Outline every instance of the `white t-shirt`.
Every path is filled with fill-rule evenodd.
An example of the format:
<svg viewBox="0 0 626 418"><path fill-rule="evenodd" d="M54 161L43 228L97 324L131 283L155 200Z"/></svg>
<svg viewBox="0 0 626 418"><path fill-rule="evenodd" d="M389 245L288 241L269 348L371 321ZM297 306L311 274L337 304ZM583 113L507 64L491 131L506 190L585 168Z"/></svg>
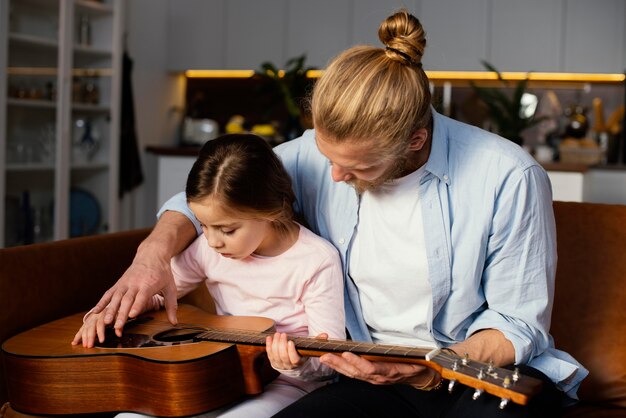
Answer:
<svg viewBox="0 0 626 418"><path fill-rule="evenodd" d="M381 343L432 347L436 346L428 328L431 321L432 297L425 246L420 202L419 183L424 173L423 167L410 174L362 194L357 231L353 239L349 262L349 274L359 290L359 295L364 317L374 341Z"/></svg>

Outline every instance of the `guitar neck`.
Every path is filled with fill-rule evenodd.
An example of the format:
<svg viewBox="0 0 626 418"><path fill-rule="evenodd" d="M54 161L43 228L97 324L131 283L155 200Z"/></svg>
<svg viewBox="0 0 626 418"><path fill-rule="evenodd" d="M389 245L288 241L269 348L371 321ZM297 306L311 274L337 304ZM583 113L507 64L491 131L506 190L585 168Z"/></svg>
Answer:
<svg viewBox="0 0 626 418"><path fill-rule="evenodd" d="M322 340L309 337L289 336L289 340L293 341L300 353L311 356L329 353L336 353L349 352L365 356L369 356L378 358L399 357L415 360L425 360L425 356L433 349L427 348L376 344L343 340ZM198 335L197 338L210 341L228 342L238 344L260 346L265 346L265 340L268 333L256 333L243 330L231 330L212 329Z"/></svg>
<svg viewBox="0 0 626 418"><path fill-rule="evenodd" d="M474 396L478 397L484 392L501 397L501 409L510 401L525 406L532 396L540 390L542 384L540 380L519 374L516 368L514 371L495 367L491 364L470 360L467 356L461 357L447 350L418 347L376 344L342 340L322 340L308 337L288 336L294 343L299 353L304 356L320 356L327 353L335 353L350 352L361 356L369 360L418 364L431 368L439 372L443 378L450 380L449 391L458 382L476 389ZM252 331L212 328L197 335L196 339L218 342L264 347L267 334Z"/></svg>

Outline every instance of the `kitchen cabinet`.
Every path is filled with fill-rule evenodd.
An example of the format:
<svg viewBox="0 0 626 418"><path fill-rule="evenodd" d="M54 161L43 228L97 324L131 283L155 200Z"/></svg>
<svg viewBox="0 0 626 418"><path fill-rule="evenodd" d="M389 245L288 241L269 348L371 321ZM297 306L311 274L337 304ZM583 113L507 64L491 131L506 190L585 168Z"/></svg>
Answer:
<svg viewBox="0 0 626 418"><path fill-rule="evenodd" d="M330 59L348 47L352 45L350 30L352 18L352 7L355 2L350 0L318 0L314 2L306 0L289 0L287 25L288 29L286 51L287 57L299 56L305 53L307 57L306 64L320 68L324 68Z"/></svg>
<svg viewBox="0 0 626 418"><path fill-rule="evenodd" d="M489 26L488 15L490 2L486 0L471 0L460 2L456 0L422 0L420 9L417 15L422 23L426 32L427 48L423 59L424 69L429 70L485 70L479 61L488 56L488 42Z"/></svg>
<svg viewBox="0 0 626 418"><path fill-rule="evenodd" d="M568 0L566 4L564 34L564 59L563 68L573 72L601 72L622 73L626 67L626 36L625 32L626 18L626 3L622 0L601 0L594 2L590 2L583 0Z"/></svg>
<svg viewBox="0 0 626 418"><path fill-rule="evenodd" d="M563 0L558 0L500 0L492 3L490 16L491 28L489 36L490 42L490 48L489 61L501 71L545 71L560 72L563 55L561 51L562 41L562 14Z"/></svg>
<svg viewBox="0 0 626 418"><path fill-rule="evenodd" d="M626 167L622 165L607 166L585 167L577 169L572 169L569 167L566 169L559 168L559 164L550 164L547 170L552 186L554 200L564 201L583 202L626 205Z"/></svg>
<svg viewBox="0 0 626 418"><path fill-rule="evenodd" d="M118 187L119 133L122 39L122 0L0 0L0 157L0 247L118 230Z"/></svg>
<svg viewBox="0 0 626 418"><path fill-rule="evenodd" d="M183 71L189 69L210 69L214 68L221 69L225 68L225 53L226 49L225 40L225 0L169 0L168 5L167 37L168 41L166 48L168 69L175 71ZM247 33L245 28L239 29Z"/></svg>
<svg viewBox="0 0 626 418"><path fill-rule="evenodd" d="M583 0L464 0L358 0L322 0L315 2L300 0L170 0L170 13L168 25L168 58L170 70L179 71L187 69L255 69L262 61L269 60L281 65L290 58L306 52L308 64L323 68L331 58L344 49L356 43L380 46L376 31L382 19L401 7L406 7L424 23L428 44L423 64L426 70L484 70L480 60L486 60L502 71L586 72L621 73L626 66L626 38L625 27L626 3L622 0L600 0L594 3Z"/></svg>
<svg viewBox="0 0 626 418"><path fill-rule="evenodd" d="M189 69L257 69L263 61L271 61L281 68L288 59L307 53L307 65L323 67L330 57L350 45L349 26L351 0L322 0L315 2L300 0L269 0L261 2L253 0L179 0L169 2L168 42L168 68L173 71L183 71Z"/></svg>
<svg viewBox="0 0 626 418"><path fill-rule="evenodd" d="M287 12L290 3L286 0L230 0L226 3L225 52L225 69L257 69L263 61L270 61L281 67L285 64L284 52L287 41L284 22L287 22Z"/></svg>

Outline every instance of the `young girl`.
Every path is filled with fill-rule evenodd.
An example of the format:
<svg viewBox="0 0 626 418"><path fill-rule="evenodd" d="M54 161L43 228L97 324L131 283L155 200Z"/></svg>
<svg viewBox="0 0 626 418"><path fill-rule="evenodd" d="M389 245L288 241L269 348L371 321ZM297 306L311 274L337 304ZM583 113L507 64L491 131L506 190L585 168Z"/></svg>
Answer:
<svg viewBox="0 0 626 418"><path fill-rule="evenodd" d="M292 342L288 342L285 333L306 336L326 334L332 338L344 338L343 279L339 255L333 246L293 220L292 206L295 199L289 178L280 161L262 138L248 134L224 135L205 144L189 174L186 189L187 200L204 232L184 252L173 258L171 264L179 299L202 283L208 287L219 315L247 315L268 317L274 320L277 333L266 340L266 350L272 366L282 374L267 386L263 393L233 406L206 414L201 417L269 417L305 394L329 381L334 371L319 363L318 358L300 358ZM102 314L88 314L72 343L92 347L96 336L103 342L105 325ZM152 309L161 309L164 299L157 294L152 301ZM117 417L139 417L143 415L124 413Z"/></svg>

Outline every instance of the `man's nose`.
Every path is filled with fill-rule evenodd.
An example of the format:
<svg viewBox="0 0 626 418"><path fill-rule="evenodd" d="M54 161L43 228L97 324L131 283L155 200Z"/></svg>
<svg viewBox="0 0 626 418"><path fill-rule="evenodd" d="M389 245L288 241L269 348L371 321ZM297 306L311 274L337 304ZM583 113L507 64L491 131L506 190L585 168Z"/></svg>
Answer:
<svg viewBox="0 0 626 418"><path fill-rule="evenodd" d="M348 170L341 167L337 165L333 165L331 168L331 174L333 181L337 182L348 181L352 179L353 177L352 173Z"/></svg>

